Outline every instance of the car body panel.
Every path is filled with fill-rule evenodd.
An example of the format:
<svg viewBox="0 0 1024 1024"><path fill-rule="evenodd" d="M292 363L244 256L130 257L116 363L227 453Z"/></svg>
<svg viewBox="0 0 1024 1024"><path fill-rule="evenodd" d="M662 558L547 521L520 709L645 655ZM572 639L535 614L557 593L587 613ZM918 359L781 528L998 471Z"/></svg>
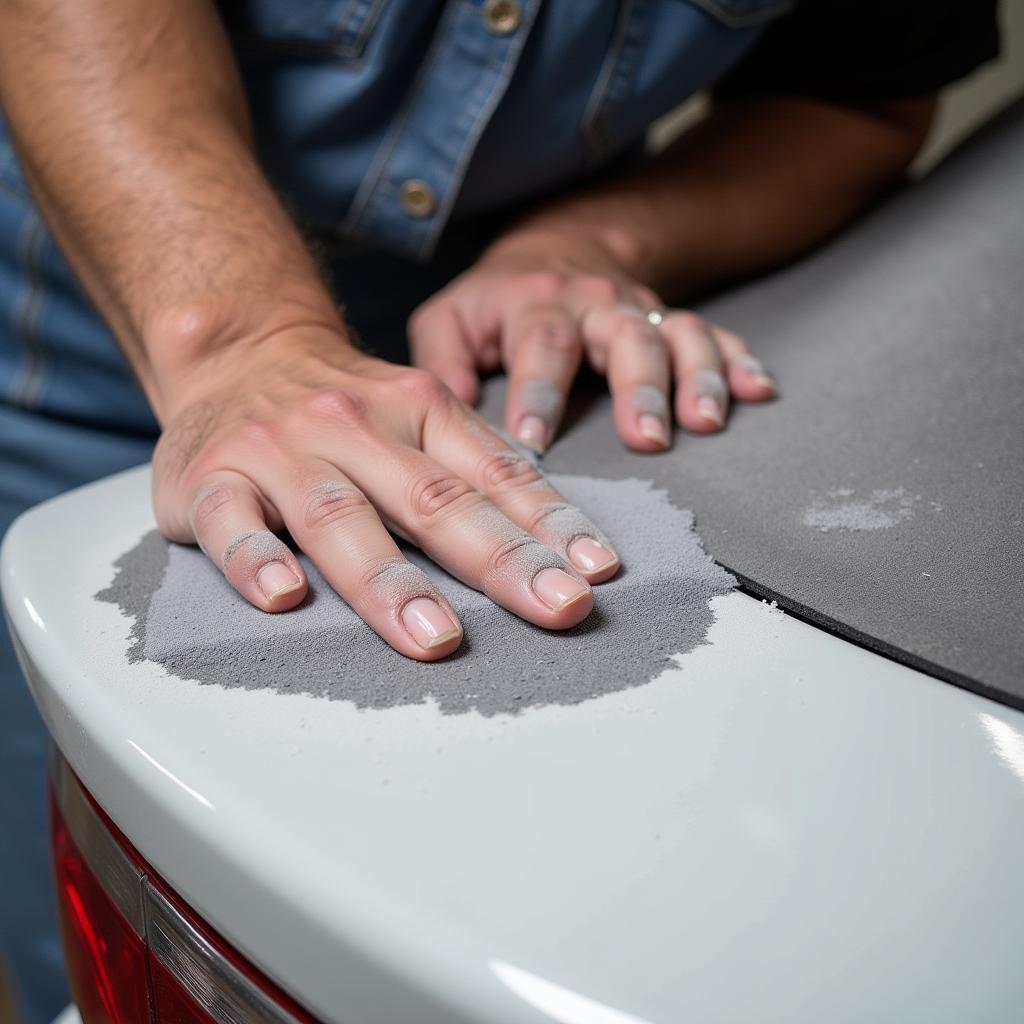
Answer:
<svg viewBox="0 0 1024 1024"><path fill-rule="evenodd" d="M82 781L131 841L177 891L261 969L325 1021L353 1024L562 1021L568 1024L676 1024L681 1021L1017 1021L1024 994L1018 954L1024 940L1024 715L884 659L738 592L716 599L709 640L650 683L572 706L532 709L514 716L442 715L431 704L362 711L345 702L197 684L170 677L159 666L125 660L130 624L115 607L90 598L110 581L113 561L153 526L145 468L113 477L40 506L17 521L3 545L2 576L5 606L33 692L56 742Z"/></svg>

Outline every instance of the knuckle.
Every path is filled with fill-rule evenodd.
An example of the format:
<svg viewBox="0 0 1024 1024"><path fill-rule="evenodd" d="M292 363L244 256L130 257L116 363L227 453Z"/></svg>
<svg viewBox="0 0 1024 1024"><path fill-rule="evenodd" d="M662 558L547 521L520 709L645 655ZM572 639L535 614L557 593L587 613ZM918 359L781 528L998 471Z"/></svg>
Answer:
<svg viewBox="0 0 1024 1024"><path fill-rule="evenodd" d="M392 557L367 561L360 569L357 576L359 587L364 594L369 593L385 604L396 607L416 596L433 596L437 591L424 572L401 557Z"/></svg>
<svg viewBox="0 0 1024 1024"><path fill-rule="evenodd" d="M563 355L574 355L579 349L581 344L575 332L568 324L550 319L545 319L529 326L523 335L523 344L542 348L554 354Z"/></svg>
<svg viewBox="0 0 1024 1024"><path fill-rule="evenodd" d="M634 294L637 304L643 309L658 309L662 308L666 305L656 293L647 287L640 285L634 285Z"/></svg>
<svg viewBox="0 0 1024 1024"><path fill-rule="evenodd" d="M567 515L577 514L579 511L565 502L560 501L545 503L531 515L528 527L529 532L533 533L550 524L552 520L563 518Z"/></svg>
<svg viewBox="0 0 1024 1024"><path fill-rule="evenodd" d="M688 310L676 310L671 313L668 318L675 327L684 333L693 334L705 334L707 330L707 325L704 319L698 314Z"/></svg>
<svg viewBox="0 0 1024 1024"><path fill-rule="evenodd" d="M513 451L488 454L482 458L479 471L481 479L487 488L498 489L532 485L543 480L543 476L530 461Z"/></svg>
<svg viewBox="0 0 1024 1024"><path fill-rule="evenodd" d="M659 346L663 344L662 338L656 327L646 321L634 316L630 316L622 318L615 338L621 343L634 347Z"/></svg>
<svg viewBox="0 0 1024 1024"><path fill-rule="evenodd" d="M410 506L415 516L421 521L428 524L437 521L453 509L465 503L466 499L474 494L473 488L465 481L456 476L440 473L432 473L421 476L412 484L410 495Z"/></svg>
<svg viewBox="0 0 1024 1024"><path fill-rule="evenodd" d="M353 517L365 515L373 510L363 493L353 486L335 481L330 481L318 485L309 492L305 500L303 510L303 522L307 530L318 532L334 528Z"/></svg>
<svg viewBox="0 0 1024 1024"><path fill-rule="evenodd" d="M260 568L272 561L292 561L291 552L284 542L267 529L252 529L236 535L223 550L220 557L220 564L223 572L236 580L247 577L254 577Z"/></svg>
<svg viewBox="0 0 1024 1024"><path fill-rule="evenodd" d="M316 392L305 399L302 405L302 410L305 415L313 419L326 422L333 427L355 426L360 424L365 420L366 404L362 398L341 388L329 388Z"/></svg>
<svg viewBox="0 0 1024 1024"><path fill-rule="evenodd" d="M426 370L415 368L402 369L392 387L416 401L425 401L430 403L446 401L452 394L449 388L434 374Z"/></svg>
<svg viewBox="0 0 1024 1024"><path fill-rule="evenodd" d="M493 547L488 554L485 569L486 574L490 576L499 575L505 573L522 559L524 552L533 549L543 548L539 541L522 531L517 530L514 534L502 540Z"/></svg>
<svg viewBox="0 0 1024 1024"><path fill-rule="evenodd" d="M236 439L243 447L268 452L275 450L280 442L280 432L276 425L268 421L260 420L247 420L237 428Z"/></svg>
<svg viewBox="0 0 1024 1024"><path fill-rule="evenodd" d="M223 484L212 484L200 490L193 501L191 508L191 521L196 530L201 530L209 524L219 518L235 499L235 494L231 488Z"/></svg>
<svg viewBox="0 0 1024 1024"><path fill-rule="evenodd" d="M612 279L604 275L598 274L585 274L579 279L580 289L594 304L607 305L614 303L618 297L618 287Z"/></svg>
<svg viewBox="0 0 1024 1024"><path fill-rule="evenodd" d="M521 278L521 287L535 297L550 301L563 297L569 281L567 275L559 271L551 270L536 270L525 272Z"/></svg>
<svg viewBox="0 0 1024 1024"><path fill-rule="evenodd" d="M357 576L359 586L363 589L376 589L391 577L402 572L404 567L410 564L404 561L406 560L396 557L367 561L360 569Z"/></svg>

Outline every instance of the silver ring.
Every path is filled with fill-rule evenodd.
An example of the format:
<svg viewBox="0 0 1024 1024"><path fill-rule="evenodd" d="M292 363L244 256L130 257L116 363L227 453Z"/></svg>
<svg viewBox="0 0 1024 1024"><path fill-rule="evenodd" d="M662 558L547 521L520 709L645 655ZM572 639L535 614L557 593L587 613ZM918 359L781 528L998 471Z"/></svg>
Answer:
<svg viewBox="0 0 1024 1024"><path fill-rule="evenodd" d="M668 314L668 309L658 307L647 310L644 315L647 322L653 326L657 327L661 326Z"/></svg>

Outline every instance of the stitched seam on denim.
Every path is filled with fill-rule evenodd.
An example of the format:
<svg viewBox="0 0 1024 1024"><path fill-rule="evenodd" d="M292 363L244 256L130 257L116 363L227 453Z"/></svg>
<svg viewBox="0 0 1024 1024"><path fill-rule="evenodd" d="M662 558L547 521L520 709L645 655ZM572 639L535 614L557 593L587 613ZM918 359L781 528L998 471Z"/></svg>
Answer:
<svg viewBox="0 0 1024 1024"><path fill-rule="evenodd" d="M340 57L344 60L355 61L361 58L365 49L369 36L377 22L384 5L384 0L355 0L355 4L349 8L343 16L337 32Z"/></svg>
<svg viewBox="0 0 1024 1024"><path fill-rule="evenodd" d="M536 16L539 2L526 3L526 12L513 43L509 46L487 97L476 115L473 127L466 136L450 177L448 185L432 226L421 243L418 254L420 258L425 258L433 251L446 224L456 201L470 161L478 143L497 106L506 92Z"/></svg>
<svg viewBox="0 0 1024 1024"><path fill-rule="evenodd" d="M743 14L733 12L717 0L688 0L692 5L702 10L728 27L735 28L745 28L765 23L792 10L796 5L796 0L777 0Z"/></svg>
<svg viewBox="0 0 1024 1024"><path fill-rule="evenodd" d="M638 66L644 45L650 38L651 0L634 0L633 13L626 28L617 60L614 65L600 107L594 112L593 139L599 149L591 155L595 164L612 147L608 135L609 119L628 96L635 81Z"/></svg>
<svg viewBox="0 0 1024 1024"><path fill-rule="evenodd" d="M602 146L597 121L621 53L627 39L636 4L635 0L625 0L621 7L618 21L615 28L611 45L603 63L596 83L584 111L582 129L591 162L599 159Z"/></svg>
<svg viewBox="0 0 1024 1024"><path fill-rule="evenodd" d="M366 0L348 0L344 8L338 17L332 35L337 41L341 42L349 31L349 26L358 17L358 9L366 3Z"/></svg>
<svg viewBox="0 0 1024 1024"><path fill-rule="evenodd" d="M620 55L610 80L605 99L611 102L619 102L628 95L629 87L634 79L643 44L648 36L648 20L650 12L650 0L635 0L635 16L628 27Z"/></svg>
<svg viewBox="0 0 1024 1024"><path fill-rule="evenodd" d="M24 347L24 359L19 377L15 379L10 392L10 403L25 409L32 409L37 401L46 378L49 361L38 331L40 314L45 298L45 289L42 274L42 259L46 236L46 230L38 213L33 208L23 227L17 245L17 261L23 273L23 290L13 313L13 334L22 340Z"/></svg>
<svg viewBox="0 0 1024 1024"><path fill-rule="evenodd" d="M339 230L348 237L365 239L366 233L359 223L377 187L379 182L418 101L446 46L446 39L461 6L462 0L448 0L444 15L433 40L427 60L422 64L399 111L380 146L365 179L359 189L346 216L341 223Z"/></svg>

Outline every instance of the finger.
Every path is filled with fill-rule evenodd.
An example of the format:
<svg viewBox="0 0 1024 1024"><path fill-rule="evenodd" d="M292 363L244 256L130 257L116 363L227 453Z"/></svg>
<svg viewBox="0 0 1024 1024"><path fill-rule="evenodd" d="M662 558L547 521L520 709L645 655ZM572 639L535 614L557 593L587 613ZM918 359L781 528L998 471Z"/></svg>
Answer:
<svg viewBox="0 0 1024 1024"><path fill-rule="evenodd" d="M506 406L506 429L525 444L538 451L544 451L552 441L563 414L566 398L581 364L582 346L575 323L566 308L555 305L538 305L519 312L504 325L504 339L509 382Z"/></svg>
<svg viewBox="0 0 1024 1024"><path fill-rule="evenodd" d="M672 311L665 316L660 329L668 340L676 382L675 412L678 422L688 430L704 433L723 429L728 411L728 389L724 375L724 363L716 343L706 323L696 314L685 311Z"/></svg>
<svg viewBox="0 0 1024 1024"><path fill-rule="evenodd" d="M423 436L425 452L444 464L491 500L508 518L572 564L589 583L596 584L612 578L621 563L610 541L583 512L566 501L533 463L508 445L473 413L468 410L438 423L429 420Z"/></svg>
<svg viewBox="0 0 1024 1024"><path fill-rule="evenodd" d="M381 446L352 453L347 468L385 518L451 574L524 619L549 629L564 629L579 623L593 608L593 594L587 581L568 563L512 521L464 479L416 449Z"/></svg>
<svg viewBox="0 0 1024 1024"><path fill-rule="evenodd" d="M207 555L220 566L228 581L249 602L267 612L287 611L300 603L306 595L307 583L304 571L290 548L269 529L264 508L253 485L241 474L221 473L205 478L191 505L190 522L196 541Z"/></svg>
<svg viewBox="0 0 1024 1024"><path fill-rule="evenodd" d="M418 308L410 318L408 327L412 364L432 372L448 385L457 396L468 404L473 405L478 401L480 384L475 353L454 305L448 302L432 301Z"/></svg>
<svg viewBox="0 0 1024 1024"><path fill-rule="evenodd" d="M669 414L669 392L671 380L671 362L666 340L657 327L648 322L641 310L622 305L611 307L595 307L586 314L582 326L586 343L606 352L607 378L613 401L613 414L618 432L627 446L640 451L662 451L671 444L671 418Z"/></svg>
<svg viewBox="0 0 1024 1024"><path fill-rule="evenodd" d="M462 642L463 631L456 614L432 580L405 558L364 494L337 467L320 460L311 460L300 467L269 479L267 487L297 543L316 565L326 580L367 624L399 653L421 661L435 660L453 652Z"/></svg>
<svg viewBox="0 0 1024 1024"><path fill-rule="evenodd" d="M776 396L775 382L766 371L761 361L751 354L747 346L737 334L710 323L709 328L726 362L728 380L732 394L738 399L748 401L763 401Z"/></svg>

